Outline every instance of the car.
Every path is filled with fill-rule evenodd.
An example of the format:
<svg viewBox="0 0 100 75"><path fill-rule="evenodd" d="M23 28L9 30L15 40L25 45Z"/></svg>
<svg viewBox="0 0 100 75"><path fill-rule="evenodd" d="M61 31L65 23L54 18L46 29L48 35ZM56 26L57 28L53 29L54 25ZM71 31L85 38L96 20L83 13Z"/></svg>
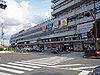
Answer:
<svg viewBox="0 0 100 75"><path fill-rule="evenodd" d="M32 48L28 47L27 48L23 48L28 52L31 52L32 50Z"/></svg>
<svg viewBox="0 0 100 75"><path fill-rule="evenodd" d="M95 68L94 67L92 75L100 75L100 66L99 66Z"/></svg>
<svg viewBox="0 0 100 75"><path fill-rule="evenodd" d="M43 52L41 51L43 50L38 47L36 47L35 50L37 52Z"/></svg>
<svg viewBox="0 0 100 75"><path fill-rule="evenodd" d="M51 53L59 53L60 52L58 48L54 47L56 48L51 48Z"/></svg>

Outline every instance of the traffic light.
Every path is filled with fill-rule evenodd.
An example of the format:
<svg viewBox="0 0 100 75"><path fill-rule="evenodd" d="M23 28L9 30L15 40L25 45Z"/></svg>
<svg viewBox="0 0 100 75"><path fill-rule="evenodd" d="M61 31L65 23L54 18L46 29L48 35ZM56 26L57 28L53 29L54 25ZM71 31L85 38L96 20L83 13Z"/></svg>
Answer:
<svg viewBox="0 0 100 75"><path fill-rule="evenodd" d="M92 34L92 29L90 32L91 36Z"/></svg>
<svg viewBox="0 0 100 75"><path fill-rule="evenodd" d="M4 5L3 4L2 9L5 9L7 6L8 5Z"/></svg>
<svg viewBox="0 0 100 75"><path fill-rule="evenodd" d="M3 4L0 4L0 8L2 8Z"/></svg>
<svg viewBox="0 0 100 75"><path fill-rule="evenodd" d="M7 7L6 2L7 1L1 0L0 1L0 7L1 9L5 9Z"/></svg>
<svg viewBox="0 0 100 75"><path fill-rule="evenodd" d="M90 13L88 12L84 14L86 15L85 16L89 17L90 15Z"/></svg>
<svg viewBox="0 0 100 75"><path fill-rule="evenodd" d="M0 4L0 8L4 9L8 6L7 5Z"/></svg>

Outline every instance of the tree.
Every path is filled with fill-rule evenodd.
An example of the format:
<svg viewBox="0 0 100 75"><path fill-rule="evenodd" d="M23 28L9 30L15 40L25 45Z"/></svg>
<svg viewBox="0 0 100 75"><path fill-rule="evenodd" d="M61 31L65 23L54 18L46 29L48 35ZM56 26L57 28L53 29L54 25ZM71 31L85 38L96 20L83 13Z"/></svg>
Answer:
<svg viewBox="0 0 100 75"><path fill-rule="evenodd" d="M95 25L93 25L93 27L89 33L88 31L88 38L92 38L94 36L95 37L96 36L95 33ZM99 18L96 22L97 30L97 37L100 38L100 20ZM92 33L91 34L91 32L92 32Z"/></svg>

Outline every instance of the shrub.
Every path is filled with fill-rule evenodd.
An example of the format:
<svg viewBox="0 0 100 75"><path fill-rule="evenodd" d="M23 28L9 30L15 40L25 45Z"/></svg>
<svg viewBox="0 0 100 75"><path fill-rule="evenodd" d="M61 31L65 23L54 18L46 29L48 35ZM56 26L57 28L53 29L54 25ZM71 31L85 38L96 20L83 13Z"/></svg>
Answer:
<svg viewBox="0 0 100 75"><path fill-rule="evenodd" d="M0 48L0 51L3 51L3 48Z"/></svg>

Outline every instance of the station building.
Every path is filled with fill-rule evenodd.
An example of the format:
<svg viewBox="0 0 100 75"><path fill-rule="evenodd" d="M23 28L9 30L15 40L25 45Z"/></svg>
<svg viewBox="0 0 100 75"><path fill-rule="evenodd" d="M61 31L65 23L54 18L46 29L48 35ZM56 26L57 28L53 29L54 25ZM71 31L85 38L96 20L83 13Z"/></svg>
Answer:
<svg viewBox="0 0 100 75"><path fill-rule="evenodd" d="M95 36L91 34L93 32L91 31L94 27L94 21L95 23L93 16L95 16L94 11L94 1L92 0L52 0L50 1L54 4L50 8L54 10L51 13L51 15L54 17L41 23L33 27L28 29L29 30L23 30L11 36L10 43L11 43L11 47L14 48L19 47L17 48L31 47L33 47L32 48L37 46L43 48L44 50L48 50L52 47L59 47L60 49L64 49L69 48L70 51L72 47L73 52L74 51L84 51L85 49L86 48L92 46L90 47L95 47ZM96 20L99 20L100 18L100 0L96 0ZM100 37L98 37L97 40L97 42L100 48ZM89 36L91 35L92 37Z"/></svg>

